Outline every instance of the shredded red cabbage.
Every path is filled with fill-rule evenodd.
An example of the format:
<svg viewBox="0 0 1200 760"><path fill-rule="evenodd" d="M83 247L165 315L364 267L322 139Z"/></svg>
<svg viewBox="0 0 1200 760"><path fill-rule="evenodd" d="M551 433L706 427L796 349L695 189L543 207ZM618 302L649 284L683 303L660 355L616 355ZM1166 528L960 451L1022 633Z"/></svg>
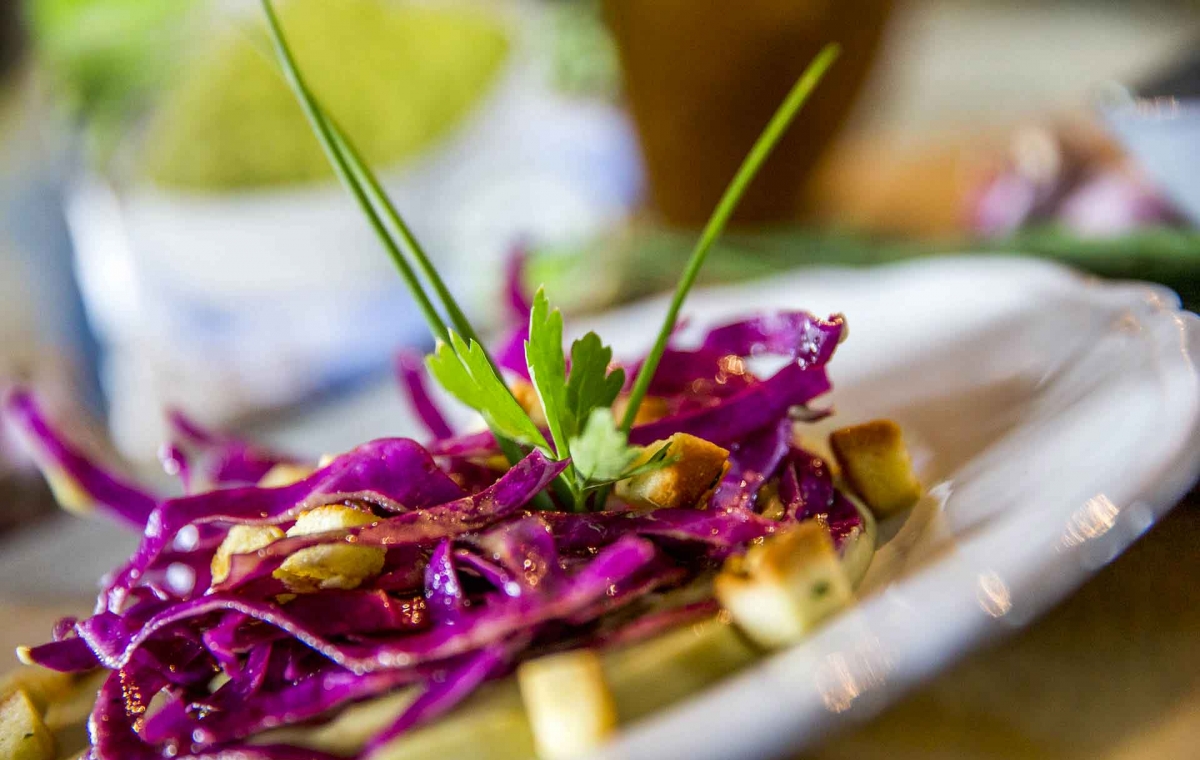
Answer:
<svg viewBox="0 0 1200 760"><path fill-rule="evenodd" d="M423 355L414 351L402 351L396 358L396 374L414 412L424 425L434 440L439 440L453 437L453 431L442 412L437 406L430 395L426 383L426 374L423 361Z"/></svg>
<svg viewBox="0 0 1200 760"><path fill-rule="evenodd" d="M60 471L99 506L119 521L140 531L145 525L157 501L152 494L99 467L75 447L51 425L47 417L30 392L20 387L10 392L4 403L5 416L23 436L28 443L30 453L41 467Z"/></svg>
<svg viewBox="0 0 1200 760"><path fill-rule="evenodd" d="M264 488L253 485L273 466L298 460L202 427L177 411L170 415L174 441L163 451L164 468L180 477L186 496L163 499L91 463L50 425L28 392L18 390L5 403L6 414L26 433L43 467L66 474L105 510L145 533L129 562L111 574L93 617L59 622L52 642L27 650L31 661L63 672L109 669L91 720L91 760L161 760L169 758L288 760L329 757L295 747L246 745L242 742L269 728L328 719L345 705L402 688L419 689L413 702L363 749L366 758L408 731L448 711L486 681L506 675L523 659L566 648L619 646L712 616L719 609L709 595L664 607L656 601L678 589L705 589L704 580L727 557L797 521L820 519L838 543L862 526L862 516L835 487L827 463L795 446L792 411L830 389L825 367L843 333L842 319L821 320L802 312L787 312L724 325L709 332L694 350L670 349L650 389L667 415L632 430L631 441L647 444L684 431L730 448L729 466L706 503L640 513L615 504L599 512L531 511L529 505L566 466L535 451L501 473L491 468L498 446L489 432L457 436L430 397L418 357L405 355L397 361L398 375L431 438L424 446L408 439L384 439L361 445L289 487ZM384 552L383 569L357 588L294 595L272 573L300 550L333 545L376 547ZM232 555L226 578L214 585L210 568L215 552L234 525L289 527L306 509L343 502L372 511L376 520L365 525L281 538L255 551ZM525 373L522 323L512 349L496 352L503 367ZM771 482L784 506L782 519L762 514L759 493ZM783 367L764 379L748 367L762 353L783 357ZM507 298L524 320L529 306L512 270ZM173 583L171 568L188 570L191 584ZM157 694L163 706L151 714L145 708ZM212 678L221 672L229 680L214 690Z"/></svg>
<svg viewBox="0 0 1200 760"><path fill-rule="evenodd" d="M792 422L785 417L773 427L755 433L731 446L729 470L718 485L711 502L712 507L722 510L749 510L755 508L760 488L774 475L791 449L792 435Z"/></svg>
<svg viewBox="0 0 1200 760"><path fill-rule="evenodd" d="M194 459L203 463L196 472L205 482L214 486L256 483L276 465L300 463L300 459L206 427L179 410L173 409L167 411L167 421L172 437L171 446L190 461Z"/></svg>
<svg viewBox="0 0 1200 760"><path fill-rule="evenodd" d="M517 649L529 643L527 637L525 641L491 644L464 658L462 662L428 677L424 690L397 718L392 724L368 741L365 756L369 758L391 741L419 724L429 721L448 711L467 697L484 682L505 673Z"/></svg>

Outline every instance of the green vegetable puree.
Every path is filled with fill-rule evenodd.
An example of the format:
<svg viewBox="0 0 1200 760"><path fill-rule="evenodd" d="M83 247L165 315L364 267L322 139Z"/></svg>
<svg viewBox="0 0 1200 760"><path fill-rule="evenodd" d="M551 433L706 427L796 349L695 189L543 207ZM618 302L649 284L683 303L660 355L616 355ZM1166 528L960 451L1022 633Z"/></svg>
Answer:
<svg viewBox="0 0 1200 760"><path fill-rule="evenodd" d="M426 7L385 0L293 0L277 5L294 51L312 89L373 165L395 166L420 153L458 124L496 79L509 50L505 30L493 20L468 8ZM149 128L143 156L146 175L159 186L197 190L241 189L322 180L332 176L328 162L293 96L276 68L264 30L257 28L224 35L191 61L180 81L167 92Z"/></svg>

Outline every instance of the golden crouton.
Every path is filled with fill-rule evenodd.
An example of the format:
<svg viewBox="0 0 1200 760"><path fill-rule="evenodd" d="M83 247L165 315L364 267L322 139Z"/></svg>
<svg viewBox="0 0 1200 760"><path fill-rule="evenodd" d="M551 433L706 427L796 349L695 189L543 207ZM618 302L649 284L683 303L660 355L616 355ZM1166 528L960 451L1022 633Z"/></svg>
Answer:
<svg viewBox="0 0 1200 760"><path fill-rule="evenodd" d="M291 485L304 479L313 473L315 469L309 465L288 463L279 463L274 466L263 475L257 485L264 488L277 488Z"/></svg>
<svg viewBox="0 0 1200 760"><path fill-rule="evenodd" d="M868 423L840 429L830 434L830 444L847 482L857 492L876 515L885 517L912 506L922 496L922 488L913 471L911 461L899 426L891 420L877 420Z"/></svg>
<svg viewBox="0 0 1200 760"><path fill-rule="evenodd" d="M380 573L384 565L385 549L377 547L352 545L348 543L332 543L303 548L288 557L274 573L291 591L302 593L323 589L354 589L368 578ZM302 513L286 534L290 537L316 534L374 523L379 520L371 512L343 505L326 505Z"/></svg>
<svg viewBox="0 0 1200 760"><path fill-rule="evenodd" d="M103 669L96 669L86 674L73 674L74 681L71 690L48 704L43 716L43 721L52 735L60 757L64 751L87 745L88 739L87 724L95 704L96 695L109 673Z"/></svg>
<svg viewBox="0 0 1200 760"><path fill-rule="evenodd" d="M234 525L218 547L211 562L212 581L214 585L225 580L229 574L232 555L254 552L284 537L284 532L275 526Z"/></svg>
<svg viewBox="0 0 1200 760"><path fill-rule="evenodd" d="M28 647L19 647L17 651L18 659L27 664L10 672L0 679L0 702L5 701L18 691L23 691L40 714L44 714L50 704L70 693L76 681L75 674L58 672L29 662Z"/></svg>
<svg viewBox="0 0 1200 760"><path fill-rule="evenodd" d="M529 381L519 378L513 381L511 388L514 397L537 427L545 428L548 424L541 401L536 389Z"/></svg>
<svg viewBox="0 0 1200 760"><path fill-rule="evenodd" d="M584 755L604 742L616 729L617 715L615 703L604 676L600 659L593 650L574 650L545 656L522 663L517 670L517 681L535 741L537 757L543 760L564 760Z"/></svg>
<svg viewBox="0 0 1200 760"><path fill-rule="evenodd" d="M782 647L800 640L816 625L848 604L852 597L851 584L845 573L828 531L816 520L804 522L749 549L745 555L731 558L715 579L714 590L717 598L741 629L758 644L769 649Z"/></svg>
<svg viewBox="0 0 1200 760"><path fill-rule="evenodd" d="M660 441L645 446L634 466L644 463L657 453L663 445L668 445L667 456L675 462L662 468L618 482L615 487L616 497L632 506L650 509L694 506L721 475L728 459L729 451L705 440L683 433L676 433L664 442Z"/></svg>
<svg viewBox="0 0 1200 760"><path fill-rule="evenodd" d="M665 417L670 411L666 400L660 397L652 396L645 396L639 406L633 422L633 426L649 424ZM628 396L619 396L612 405L613 417L619 421L623 420L629 401Z"/></svg>
<svg viewBox="0 0 1200 760"><path fill-rule="evenodd" d="M18 689L0 703L0 758L7 760L53 760L56 754L54 741L39 712L27 694L22 690Z"/></svg>

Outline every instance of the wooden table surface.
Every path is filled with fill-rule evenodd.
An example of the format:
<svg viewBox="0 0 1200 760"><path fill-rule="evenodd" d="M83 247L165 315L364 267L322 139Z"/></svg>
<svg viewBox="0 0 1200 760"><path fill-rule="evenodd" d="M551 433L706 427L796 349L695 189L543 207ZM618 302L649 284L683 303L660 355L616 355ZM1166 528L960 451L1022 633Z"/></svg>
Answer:
<svg viewBox="0 0 1200 760"><path fill-rule="evenodd" d="M1200 565L1200 493L1198 489L1148 534L1046 617L992 648L973 655L866 724L828 742L804 760L940 759L1049 758L1172 760L1200 756ZM42 641L56 617L81 610L69 602L37 607L0 598L0 651L10 651L16 644Z"/></svg>
<svg viewBox="0 0 1200 760"><path fill-rule="evenodd" d="M1200 494L1199 488L1147 535L1041 620L992 648L974 654L866 724L828 741L820 750L805 756L808 760L936 759L1061 758L1103 760L1200 758Z"/></svg>

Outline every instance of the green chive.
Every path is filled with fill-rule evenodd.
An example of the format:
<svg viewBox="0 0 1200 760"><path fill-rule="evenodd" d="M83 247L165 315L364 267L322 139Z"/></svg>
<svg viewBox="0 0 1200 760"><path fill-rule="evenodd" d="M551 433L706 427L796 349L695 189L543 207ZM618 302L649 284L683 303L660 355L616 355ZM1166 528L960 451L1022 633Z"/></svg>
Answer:
<svg viewBox="0 0 1200 760"><path fill-rule="evenodd" d="M422 289L416 275L396 244L389 235L371 201L358 181L346 157L339 148L339 142L333 135L334 129L305 84L282 32L278 19L269 0L261 0L267 18L272 42L282 65L285 77L290 85L341 181L354 196L403 277L435 337L448 341L448 328Z"/></svg>
<svg viewBox="0 0 1200 760"><path fill-rule="evenodd" d="M402 276L425 318L435 339L449 341L449 330L430 300L396 240L391 235L380 214L384 214L430 281L450 317L456 331L463 337L479 344L488 362L499 376L500 370L429 260L361 155L331 117L325 113L307 86L298 68L270 0L261 0L272 42L285 76L339 178L353 195ZM506 457L515 465L521 450L512 442L507 442L496 436Z"/></svg>
<svg viewBox="0 0 1200 760"><path fill-rule="evenodd" d="M711 247L719 237L747 188L812 91L840 53L840 47L834 43L824 47L802 74L755 143L721 198L698 240L674 295L660 331L651 351L643 363L636 379L622 423L622 428L627 432L631 429L639 407L645 396L676 324L682 305L694 283Z"/></svg>
<svg viewBox="0 0 1200 760"><path fill-rule="evenodd" d="M468 341L473 340L483 346L469 321L459 307L442 279L406 223L399 214L386 192L352 143L350 143L332 118L328 118L332 135L338 146L350 159L350 166L357 170L360 180L364 182L381 210L433 288L446 311L455 330Z"/></svg>

